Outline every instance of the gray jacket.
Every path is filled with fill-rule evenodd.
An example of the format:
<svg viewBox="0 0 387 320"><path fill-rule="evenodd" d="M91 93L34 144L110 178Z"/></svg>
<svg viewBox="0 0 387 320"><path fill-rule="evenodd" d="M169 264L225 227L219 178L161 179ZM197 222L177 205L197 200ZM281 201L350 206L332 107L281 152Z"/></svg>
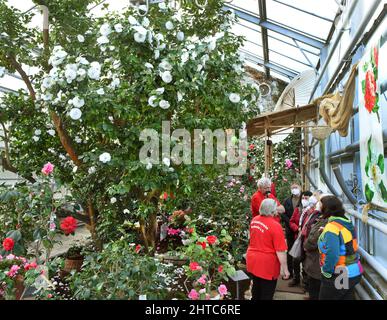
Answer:
<svg viewBox="0 0 387 320"><path fill-rule="evenodd" d="M308 236L304 242L305 258L303 262L303 267L307 275L315 279L321 279L321 274L320 261L319 263L320 256L318 248L318 239L329 219L323 219L322 217L318 217L312 226L310 232Z"/></svg>

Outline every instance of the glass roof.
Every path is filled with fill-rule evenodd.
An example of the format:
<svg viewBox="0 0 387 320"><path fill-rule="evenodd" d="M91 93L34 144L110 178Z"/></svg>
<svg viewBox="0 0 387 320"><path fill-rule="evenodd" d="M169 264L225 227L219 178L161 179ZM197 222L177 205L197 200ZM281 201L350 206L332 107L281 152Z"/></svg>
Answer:
<svg viewBox="0 0 387 320"><path fill-rule="evenodd" d="M246 39L242 51L255 57L255 61L260 65L259 70L263 70L276 77L279 75L289 81L296 75L305 70L316 69L319 62L320 51L328 42L339 7L338 0L232 0L225 6L234 10L239 19L238 25L233 28L233 33L245 35ZM263 59L267 51L267 60Z"/></svg>
<svg viewBox="0 0 387 320"><path fill-rule="evenodd" d="M235 34L245 36L245 41L241 50L246 56L248 65L287 82L303 71L317 68L319 61L320 50L327 42L336 16L339 9L338 0L228 0L224 7L233 9L238 18L238 23L234 25L232 30ZM12 75L8 75L0 81L0 91L4 91L8 88L16 90L23 86L22 80L16 78L11 81ZM7 0L9 4L25 12L35 7L32 0ZM109 3L110 11L120 11L129 4L129 0L105 0L104 3ZM35 9L36 15L31 23L36 27L42 27L42 19L40 11ZM98 16L104 14L101 9L101 4L90 8L92 13Z"/></svg>

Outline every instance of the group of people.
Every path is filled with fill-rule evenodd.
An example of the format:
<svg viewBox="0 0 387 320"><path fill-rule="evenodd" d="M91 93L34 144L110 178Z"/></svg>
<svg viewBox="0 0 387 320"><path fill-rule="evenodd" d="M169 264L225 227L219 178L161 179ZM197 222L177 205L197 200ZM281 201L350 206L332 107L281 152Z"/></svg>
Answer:
<svg viewBox="0 0 387 320"><path fill-rule="evenodd" d="M246 256L247 270L253 279L252 300L272 300L274 295L279 275L285 280L290 280L289 286L303 285L311 300L354 300L354 286L360 281L363 270L359 260L357 237L354 227L350 219L346 217L342 202L336 196L325 194L319 190L312 192L308 190L302 191L300 185L296 183L291 184L291 195L281 204L273 194L271 179L263 178L258 181L258 190L253 196L251 202L252 220L250 226L250 240Z"/></svg>

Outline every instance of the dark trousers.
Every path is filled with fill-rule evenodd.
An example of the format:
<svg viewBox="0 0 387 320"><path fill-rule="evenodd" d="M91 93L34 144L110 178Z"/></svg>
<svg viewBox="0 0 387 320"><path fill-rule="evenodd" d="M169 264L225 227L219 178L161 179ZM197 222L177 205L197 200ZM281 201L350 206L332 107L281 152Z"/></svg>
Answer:
<svg viewBox="0 0 387 320"><path fill-rule="evenodd" d="M321 284L321 280L319 279L315 279L308 276L308 289L310 300L319 300L319 296Z"/></svg>
<svg viewBox="0 0 387 320"><path fill-rule="evenodd" d="M354 277L349 279L348 284L349 284L348 289L341 288L339 289L335 287L335 281L336 277L333 275L331 279L327 279L322 276L321 285L319 296L319 300L355 300L355 294L354 296L355 286L360 282L361 276Z"/></svg>
<svg viewBox="0 0 387 320"><path fill-rule="evenodd" d="M252 300L273 300L274 293L276 288L277 280L268 280L253 276L252 277L253 281L252 294Z"/></svg>

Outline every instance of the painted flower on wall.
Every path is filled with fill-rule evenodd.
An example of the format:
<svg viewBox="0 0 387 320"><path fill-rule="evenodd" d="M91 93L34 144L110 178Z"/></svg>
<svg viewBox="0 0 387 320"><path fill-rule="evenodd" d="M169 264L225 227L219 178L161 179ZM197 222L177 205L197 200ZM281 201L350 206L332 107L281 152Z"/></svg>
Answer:
<svg viewBox="0 0 387 320"><path fill-rule="evenodd" d="M373 199L376 193L379 193L382 199L387 203L387 190L385 184L384 186L383 177L385 168L384 165L384 154L376 154L372 153L372 134L368 141L368 153L365 167L365 171L366 175L370 178L369 182L365 184L365 194L367 202L371 202Z"/></svg>
<svg viewBox="0 0 387 320"><path fill-rule="evenodd" d="M376 114L380 123L380 117L378 112L379 110L379 96L377 84L378 76L378 48L375 46L371 52L371 57L370 61L363 64L363 70L365 74L365 78L362 82L362 90L364 97L365 107L369 113L376 113Z"/></svg>

